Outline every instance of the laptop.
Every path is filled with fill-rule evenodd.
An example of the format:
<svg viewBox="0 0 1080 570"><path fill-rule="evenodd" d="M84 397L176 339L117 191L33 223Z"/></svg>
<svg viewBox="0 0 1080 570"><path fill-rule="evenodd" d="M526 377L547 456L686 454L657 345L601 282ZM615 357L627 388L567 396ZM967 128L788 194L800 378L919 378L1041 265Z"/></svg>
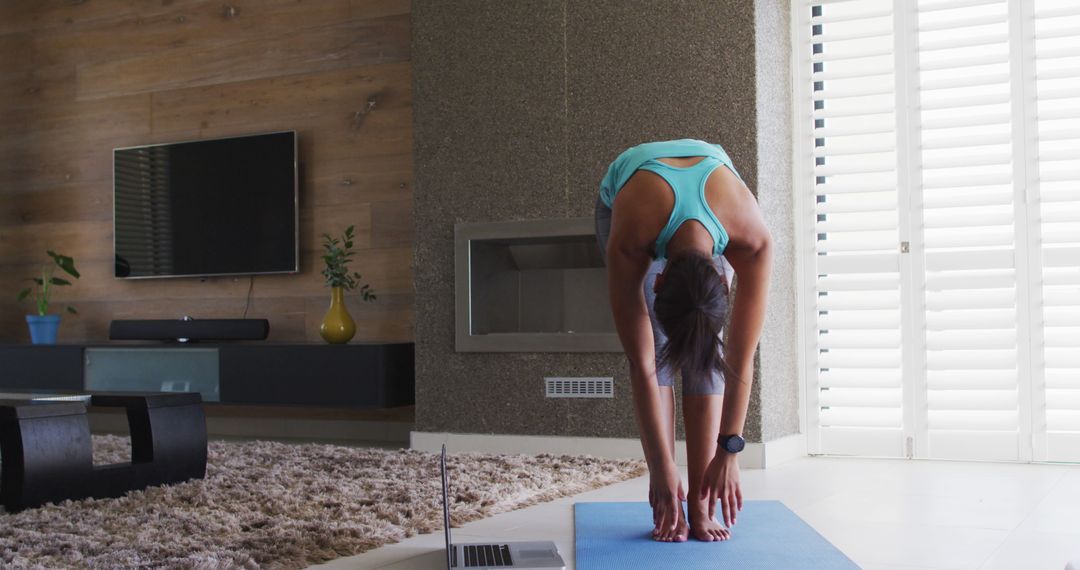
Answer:
<svg viewBox="0 0 1080 570"><path fill-rule="evenodd" d="M440 463L447 563L447 569L472 568L481 570L496 569L538 569L565 570L565 563L559 554L556 545L551 541L523 542L512 542L456 544L452 543L448 493L448 479L446 461L446 446L443 444Z"/></svg>

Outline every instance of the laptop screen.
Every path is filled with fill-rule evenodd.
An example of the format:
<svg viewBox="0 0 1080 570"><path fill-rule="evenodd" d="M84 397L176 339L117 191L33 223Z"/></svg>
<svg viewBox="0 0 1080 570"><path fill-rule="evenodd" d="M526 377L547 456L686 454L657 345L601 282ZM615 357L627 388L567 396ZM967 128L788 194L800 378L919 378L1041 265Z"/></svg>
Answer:
<svg viewBox="0 0 1080 570"><path fill-rule="evenodd" d="M444 515L444 527L446 547L447 565L447 569L449 570L453 567L452 548L448 496L448 490L446 456L446 447L444 443L442 449L440 463L442 495L442 503Z"/></svg>

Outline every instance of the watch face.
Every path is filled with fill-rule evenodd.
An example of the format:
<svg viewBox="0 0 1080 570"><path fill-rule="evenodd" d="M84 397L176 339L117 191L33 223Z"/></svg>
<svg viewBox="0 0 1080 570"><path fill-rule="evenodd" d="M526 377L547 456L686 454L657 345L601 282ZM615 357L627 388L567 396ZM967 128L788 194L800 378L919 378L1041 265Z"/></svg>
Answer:
<svg viewBox="0 0 1080 570"><path fill-rule="evenodd" d="M736 435L732 435L725 443L725 447L728 451L732 453L736 453L740 452L744 449L745 445L745 441L743 437Z"/></svg>

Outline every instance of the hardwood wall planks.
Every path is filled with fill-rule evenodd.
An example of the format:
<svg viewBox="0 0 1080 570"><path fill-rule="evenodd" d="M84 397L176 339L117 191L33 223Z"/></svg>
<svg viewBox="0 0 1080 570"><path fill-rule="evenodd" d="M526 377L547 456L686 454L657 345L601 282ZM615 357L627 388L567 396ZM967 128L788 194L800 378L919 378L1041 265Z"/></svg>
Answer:
<svg viewBox="0 0 1080 570"><path fill-rule="evenodd" d="M409 56L409 16L402 15L371 19L349 20L341 23L293 31L272 37L260 37L219 46L202 46L163 51L116 61L79 64L77 68L78 97L89 99L128 93L148 92L242 80L407 60Z"/></svg>
<svg viewBox="0 0 1080 570"><path fill-rule="evenodd" d="M412 223L412 89L408 0L103 0L81 3L58 0L0 1L0 230L0 341L27 341L24 316L30 309L13 298L49 247L74 256L83 276L74 287L59 290L55 303L76 305L81 314L64 316L60 342L98 342L106 340L109 321L119 318L236 317L243 315L270 318L272 342L321 342L317 329L329 302L318 257L322 232L339 233L348 225L356 225L358 252L353 266L378 292L378 302L367 304L352 296L347 302L358 324L357 341L409 341L413 340ZM112 277L112 148L264 132L295 129L299 135L301 168L300 227L301 271L296 275L139 280L117 280Z"/></svg>
<svg viewBox="0 0 1080 570"><path fill-rule="evenodd" d="M153 131L166 133L186 130L196 126L210 134L220 130L294 119L324 117L337 120L342 128L350 131L371 123L392 128L401 128L401 115L411 113L411 66L408 61L350 67L345 69L310 71L284 76L237 81L224 84L176 89L152 94ZM362 113L358 121L356 113Z"/></svg>
<svg viewBox="0 0 1080 570"><path fill-rule="evenodd" d="M343 22L350 19L350 8L345 0L320 0L301 2L294 0L235 0L228 2L202 1L176 3L157 11L146 10L45 31L35 34L34 43L37 64L73 63L85 66L90 64L124 60L143 55L162 57L181 48L219 48L251 40L274 39L295 31Z"/></svg>
<svg viewBox="0 0 1080 570"><path fill-rule="evenodd" d="M350 0L350 15L355 18L361 17L366 18L386 16L390 15L409 14L411 11L411 0Z"/></svg>
<svg viewBox="0 0 1080 570"><path fill-rule="evenodd" d="M0 33L7 33L17 31L41 31L109 20L135 14L149 17L178 8L207 2L207 0L97 0L93 1L53 0L4 0L0 5Z"/></svg>

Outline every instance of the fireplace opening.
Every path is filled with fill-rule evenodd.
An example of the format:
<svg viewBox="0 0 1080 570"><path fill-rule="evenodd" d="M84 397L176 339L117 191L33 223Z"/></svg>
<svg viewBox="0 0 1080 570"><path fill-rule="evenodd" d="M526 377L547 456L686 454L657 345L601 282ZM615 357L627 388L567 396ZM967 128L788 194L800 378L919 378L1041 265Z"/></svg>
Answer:
<svg viewBox="0 0 1080 570"><path fill-rule="evenodd" d="M591 217L567 220L537 220L480 224L461 224L456 228L458 277L457 347L459 351L584 352L621 351L610 312L605 265L596 242Z"/></svg>

